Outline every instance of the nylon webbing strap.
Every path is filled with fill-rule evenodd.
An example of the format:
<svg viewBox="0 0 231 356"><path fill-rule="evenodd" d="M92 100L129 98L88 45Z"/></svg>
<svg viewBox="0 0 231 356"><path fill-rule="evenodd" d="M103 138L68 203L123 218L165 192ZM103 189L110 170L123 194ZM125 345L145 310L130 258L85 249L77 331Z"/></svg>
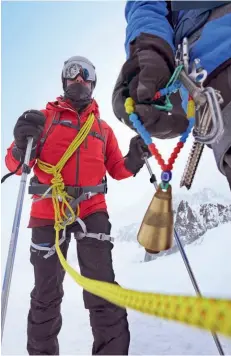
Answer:
<svg viewBox="0 0 231 356"><path fill-rule="evenodd" d="M85 237L94 238L101 241L108 241L113 242L114 240L114 238L107 234L103 233L88 233L87 230L86 225L79 217L78 219L77 217L76 222L78 222L81 227L83 231L84 232L75 232L75 238L78 240L80 240L84 238Z"/></svg>
<svg viewBox="0 0 231 356"><path fill-rule="evenodd" d="M55 244L51 247L48 247L42 246L38 244L36 244L31 241L31 247L32 247L37 250L42 251L48 251L46 255L45 255L42 257L46 259L48 258L54 254L55 254L56 251ZM59 241L59 246L62 245L62 244L66 239L65 229L61 239Z"/></svg>
<svg viewBox="0 0 231 356"><path fill-rule="evenodd" d="M76 239L79 240L85 237L93 238L97 239L101 241L106 241L113 242L114 238L107 234L103 233L88 233L87 230L85 223L79 218L75 219L79 224L83 231L84 232L75 232L74 234ZM31 241L31 248L32 246L35 250L42 251L47 251L47 254L46 254L42 257L46 259L48 258L55 254L56 250L55 244L51 247L44 246L37 244L36 244ZM62 237L59 241L59 246L61 246L66 239L66 229L64 229L62 236Z"/></svg>
<svg viewBox="0 0 231 356"><path fill-rule="evenodd" d="M75 238L78 240L80 240L84 238L85 237L94 238L101 241L105 241L114 242L114 238L111 236L104 233L86 233L86 234L82 232L76 232L75 234Z"/></svg>
<svg viewBox="0 0 231 356"><path fill-rule="evenodd" d="M75 198L77 198L83 193L100 193L105 194L107 189L107 187L106 183L103 183L98 185L94 186L77 187L67 186L65 187L65 191L71 196ZM45 196L50 198L52 194L51 191L51 186L49 185L41 184L37 183L33 183L29 186L28 191L28 193L32 195L42 195L49 191L50 188L50 193Z"/></svg>

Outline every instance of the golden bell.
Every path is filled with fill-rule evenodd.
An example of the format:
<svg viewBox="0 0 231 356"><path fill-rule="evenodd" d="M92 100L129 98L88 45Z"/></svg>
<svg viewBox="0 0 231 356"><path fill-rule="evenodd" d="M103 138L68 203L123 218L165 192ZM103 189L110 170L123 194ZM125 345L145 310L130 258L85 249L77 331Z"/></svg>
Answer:
<svg viewBox="0 0 231 356"><path fill-rule="evenodd" d="M173 244L173 220L172 197L172 189L170 184L165 192L160 186L159 186L153 197L151 202L146 212L139 230L137 238L138 242L144 247L146 251L152 254L171 248Z"/></svg>

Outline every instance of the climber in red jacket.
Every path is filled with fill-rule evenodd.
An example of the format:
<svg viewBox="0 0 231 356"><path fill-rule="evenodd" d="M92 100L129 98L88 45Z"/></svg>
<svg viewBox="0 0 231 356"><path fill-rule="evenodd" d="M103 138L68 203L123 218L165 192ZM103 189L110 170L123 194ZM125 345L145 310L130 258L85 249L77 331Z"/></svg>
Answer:
<svg viewBox="0 0 231 356"><path fill-rule="evenodd" d="M116 284L112 263L111 251L113 247L112 240L110 236L111 226L105 200L105 194L107 190L105 177L107 171L113 179L121 180L135 175L143 166L142 153L149 151L139 136L135 136L131 140L128 154L123 157L112 129L106 122L100 119L99 115L98 106L92 95L96 82L96 75L94 65L87 59L76 55L65 62L62 73L64 96L57 97L57 101L48 103L45 110L30 110L23 113L18 119L14 129L14 141L8 150L6 157L6 165L11 172L15 170L19 164L24 159L28 136L33 136L33 146L29 165L34 169L34 176L31 180L29 190L33 197L29 226L32 230L31 255L31 262L34 268L35 285L31 293L31 305L28 317L28 337L27 348L29 355L46 354L59 355L59 347L57 337L62 325L60 307L63 295L63 285L64 273L56 253L50 253L55 242L54 217L54 212L51 195L41 196L48 191L52 176L42 171L37 162L37 158L52 165L56 165L92 112L96 116L88 136L67 162L62 171L65 188L69 195L76 199L80 198L79 209L79 216L80 220L67 227L66 239L59 244L62 252L66 258L71 233L75 234L77 242L77 251L80 269L83 276ZM130 338L126 310L116 306L85 291L83 293L85 306L90 312L90 321L94 340L92 354L111 354L124 355L128 354ZM79 232L83 233L81 239L77 238Z"/></svg>

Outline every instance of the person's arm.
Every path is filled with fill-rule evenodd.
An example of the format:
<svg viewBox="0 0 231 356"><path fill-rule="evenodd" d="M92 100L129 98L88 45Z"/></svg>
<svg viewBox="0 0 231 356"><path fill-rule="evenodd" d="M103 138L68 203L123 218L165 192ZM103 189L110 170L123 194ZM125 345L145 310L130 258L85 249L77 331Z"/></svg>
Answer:
<svg viewBox="0 0 231 356"><path fill-rule="evenodd" d="M125 16L127 23L126 34L125 47L128 58L130 54L130 43L135 39L142 33L154 35L160 38L165 41L169 44L173 51L175 50L173 42L173 29L167 18L168 12L167 5L167 1L127 1L125 8Z"/></svg>
<svg viewBox="0 0 231 356"><path fill-rule="evenodd" d="M122 154L118 144L118 142L113 131L112 130L108 125L107 129L107 133L106 154L106 158L105 165L108 172L111 177L117 180L121 180L132 176L134 174L126 168L125 163L125 159Z"/></svg>
<svg viewBox="0 0 231 356"><path fill-rule="evenodd" d="M127 1L125 9L125 14L127 22L126 37L125 45L127 54L127 59L121 69L114 88L112 98L112 105L115 116L121 121L129 127L134 130L124 106L125 102L128 97L132 98L135 104L134 109L141 122L152 137L163 139L174 138L185 132L188 126L188 122L184 111L181 106L181 98L178 92L171 95L171 100L173 107L170 116L168 112L158 109L152 105L154 95L161 89L165 88L171 77L174 72L175 66L175 52L173 42L173 29L167 18L168 14L167 1Z"/></svg>
<svg viewBox="0 0 231 356"><path fill-rule="evenodd" d="M111 177L117 180L121 180L136 175L143 166L145 161L141 158L143 152L149 153L146 145L144 144L142 139L138 136L133 137L130 142L129 153L124 157L123 156L119 147L118 142L111 127L107 126L107 131L106 156L106 160L105 165L107 170Z"/></svg>

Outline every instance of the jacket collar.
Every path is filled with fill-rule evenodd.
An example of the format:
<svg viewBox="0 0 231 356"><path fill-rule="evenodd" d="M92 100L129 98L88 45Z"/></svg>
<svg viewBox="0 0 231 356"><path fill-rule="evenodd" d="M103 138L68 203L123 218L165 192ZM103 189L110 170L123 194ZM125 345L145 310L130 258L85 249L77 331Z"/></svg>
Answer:
<svg viewBox="0 0 231 356"><path fill-rule="evenodd" d="M77 112L68 101L64 100L65 99L61 96L56 98L56 101L52 102L48 102L46 108L47 109L55 110L60 112L63 111L71 111L78 114L81 118L84 117L88 116L90 113L94 113L95 117L98 118L99 118L99 110L97 102L96 102L94 98L91 103L80 113Z"/></svg>

